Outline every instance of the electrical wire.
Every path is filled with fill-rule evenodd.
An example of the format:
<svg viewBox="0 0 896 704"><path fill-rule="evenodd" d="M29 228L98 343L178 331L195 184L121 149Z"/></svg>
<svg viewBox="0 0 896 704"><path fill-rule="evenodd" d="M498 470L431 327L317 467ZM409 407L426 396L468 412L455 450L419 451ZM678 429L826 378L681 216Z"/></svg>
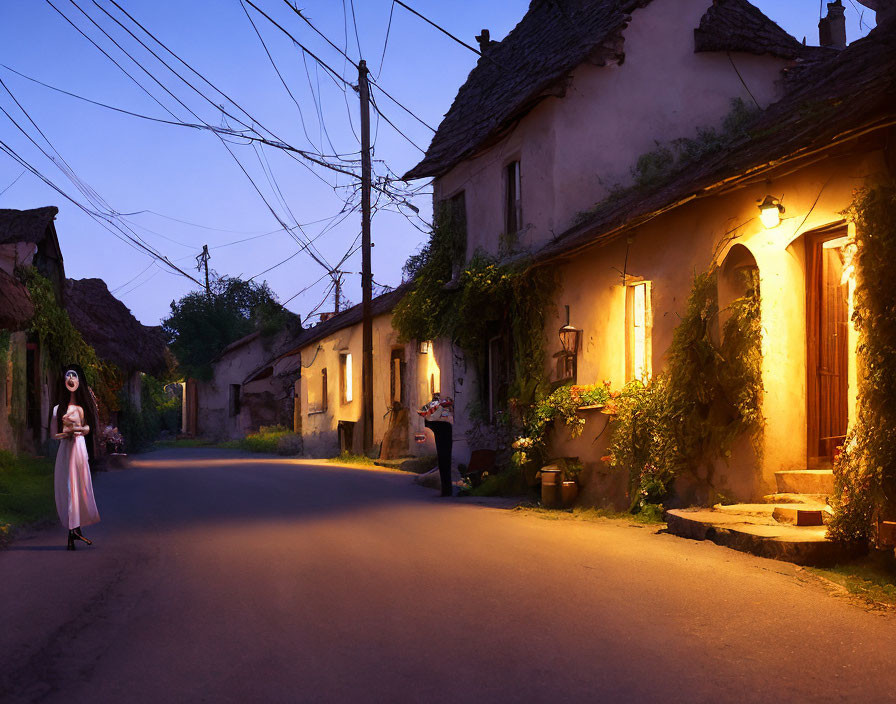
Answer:
<svg viewBox="0 0 896 704"><path fill-rule="evenodd" d="M0 197L11 188L28 170L23 170L13 181L0 192Z"/></svg>
<svg viewBox="0 0 896 704"><path fill-rule="evenodd" d="M390 36L395 6L395 0L391 1L390 10L387 27L381 59L381 61L376 78L378 80L382 72L385 58Z"/></svg>

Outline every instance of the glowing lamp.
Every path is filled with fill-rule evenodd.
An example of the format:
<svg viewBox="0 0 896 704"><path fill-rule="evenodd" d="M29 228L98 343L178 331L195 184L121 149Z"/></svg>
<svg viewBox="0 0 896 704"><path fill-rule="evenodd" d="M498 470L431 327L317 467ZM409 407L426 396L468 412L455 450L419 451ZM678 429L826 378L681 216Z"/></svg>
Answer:
<svg viewBox="0 0 896 704"><path fill-rule="evenodd" d="M418 353L422 355L428 355L431 351L432 343L428 340L418 341Z"/></svg>
<svg viewBox="0 0 896 704"><path fill-rule="evenodd" d="M781 202L770 195L767 195L758 205L760 212L760 219L766 229L772 229L778 226L781 220L781 214L785 212L785 207L779 203Z"/></svg>
<svg viewBox="0 0 896 704"><path fill-rule="evenodd" d="M580 337L583 330L577 329L568 323L559 329L559 334L560 340L565 354L569 356L575 356L578 352Z"/></svg>

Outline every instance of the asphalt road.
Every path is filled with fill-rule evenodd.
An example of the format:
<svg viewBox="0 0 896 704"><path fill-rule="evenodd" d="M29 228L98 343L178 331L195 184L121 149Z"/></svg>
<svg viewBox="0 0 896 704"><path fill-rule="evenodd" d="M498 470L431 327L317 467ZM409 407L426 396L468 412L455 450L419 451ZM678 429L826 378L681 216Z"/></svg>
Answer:
<svg viewBox="0 0 896 704"><path fill-rule="evenodd" d="M22 702L493 702L763 702L896 701L896 615L870 611L836 595L795 567L614 522L556 520L459 499L440 499L402 474L255 458L228 451L174 450L144 455L133 469L99 475L94 482L103 522L85 532L97 542L71 553L64 550L65 531L57 528L24 536L0 556L0 700L6 704Z"/></svg>

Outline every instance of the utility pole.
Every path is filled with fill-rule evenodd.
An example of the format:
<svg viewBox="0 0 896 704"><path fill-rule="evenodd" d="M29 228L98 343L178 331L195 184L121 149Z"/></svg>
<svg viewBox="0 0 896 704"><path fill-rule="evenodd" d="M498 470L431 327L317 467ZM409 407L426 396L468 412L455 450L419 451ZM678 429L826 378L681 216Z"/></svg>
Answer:
<svg viewBox="0 0 896 704"><path fill-rule="evenodd" d="M340 307L342 283L342 271L336 271L334 281L334 309L337 314L340 312Z"/></svg>
<svg viewBox="0 0 896 704"><path fill-rule="evenodd" d="M197 263L197 270L201 270L204 264L205 276L205 285L207 296L211 297L209 277L208 261L210 258L210 254L208 250L208 246L207 244L203 246L202 253L196 257Z"/></svg>
<svg viewBox="0 0 896 704"><path fill-rule="evenodd" d="M362 397L363 419L363 448L365 453L371 452L373 445L373 355L372 312L371 215L371 187L372 175L370 137L370 96L366 61L362 59L359 63L359 81L361 124L362 192L362 310L363 319L362 332Z"/></svg>

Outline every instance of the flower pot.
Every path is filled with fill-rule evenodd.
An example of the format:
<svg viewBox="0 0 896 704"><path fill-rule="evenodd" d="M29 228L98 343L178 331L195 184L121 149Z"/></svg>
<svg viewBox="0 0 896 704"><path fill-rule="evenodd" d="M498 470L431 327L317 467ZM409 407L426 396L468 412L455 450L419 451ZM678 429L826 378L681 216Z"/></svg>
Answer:
<svg viewBox="0 0 896 704"><path fill-rule="evenodd" d="M548 508L558 508L561 504L561 495L562 473L560 469L555 465L549 465L541 469L541 502L543 507Z"/></svg>
<svg viewBox="0 0 896 704"><path fill-rule="evenodd" d="M578 487L576 481L567 480L562 482L561 489L561 502L564 507L571 507L577 497Z"/></svg>

